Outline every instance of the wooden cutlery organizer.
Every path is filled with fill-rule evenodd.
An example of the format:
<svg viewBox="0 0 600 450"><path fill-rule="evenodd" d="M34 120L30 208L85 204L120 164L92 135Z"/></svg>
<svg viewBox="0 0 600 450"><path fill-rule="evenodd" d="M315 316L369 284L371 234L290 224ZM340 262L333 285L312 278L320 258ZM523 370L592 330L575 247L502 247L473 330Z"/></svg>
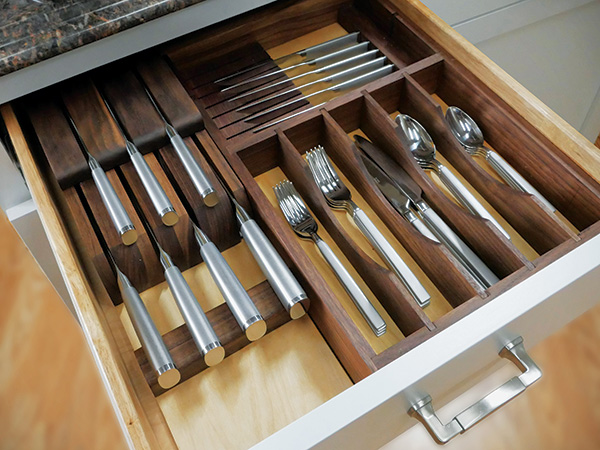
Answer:
<svg viewBox="0 0 600 450"><path fill-rule="evenodd" d="M138 55L54 86L3 107L2 118L34 192L51 239L61 249L62 265L73 268L71 292L104 367L136 446L197 448L200 442L216 448L243 448L258 442L383 367L598 234L600 230L600 184L440 44L389 1L283 1L211 27L146 54ZM313 99L298 102L288 112L309 111L260 132L253 132L273 117L249 124L236 108L263 96L295 88L283 73L269 80L284 83L243 100L228 102L235 92L222 92L214 80L260 64L237 79L264 74L277 69L274 58L355 31L395 65L391 74L329 99L317 109ZM485 291L444 246L421 235L388 203L363 164L352 138L357 134L366 137L407 172L420 187L427 202L501 279ZM360 207L366 212L431 294L431 304L422 310L343 211L331 210L311 174L303 154L321 144ZM277 206L272 186L286 178L291 180L319 223L321 233L389 325L386 335L376 338L311 242L299 240ZM234 209L220 179L263 229L310 297L308 316L292 322L239 235ZM460 208L416 162L396 132L396 113L410 114L430 132L440 155L510 233L510 241L490 223ZM210 279L193 236L191 221L196 221L222 251L267 322L269 334L250 346ZM226 350L226 359L218 366L207 369L166 287L163 271L142 218L185 275ZM140 293L182 376L181 384L168 391L161 388L124 310L107 250ZM559 210L556 215L533 196L512 189L499 180L483 160L469 156L449 131L443 113L449 104L462 108L480 124L488 143ZM87 148L101 164L140 234L135 245L125 246L116 234L93 182L84 153L66 116L71 115ZM170 228L161 223L127 155L125 143L99 96L104 95L178 211L180 221ZM180 132L217 191L219 202L213 209L204 205L168 140L162 121L143 90L146 84L169 121ZM302 99L302 92L293 89L279 101ZM232 420L240 427L233 437L227 427ZM261 80L248 84L247 89L264 86Z"/></svg>

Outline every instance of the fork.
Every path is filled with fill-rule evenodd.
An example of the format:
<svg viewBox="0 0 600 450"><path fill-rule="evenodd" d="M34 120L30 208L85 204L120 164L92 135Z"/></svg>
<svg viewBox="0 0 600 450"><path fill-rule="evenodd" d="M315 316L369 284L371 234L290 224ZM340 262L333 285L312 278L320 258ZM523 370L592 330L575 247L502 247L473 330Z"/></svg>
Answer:
<svg viewBox="0 0 600 450"><path fill-rule="evenodd" d="M313 240L327 262L332 268L338 279L365 319L376 336L382 336L386 331L386 323L380 315L327 243L321 239L317 233L318 225L293 185L289 180L284 180L273 187L279 205L286 219L294 231L300 238Z"/></svg>
<svg viewBox="0 0 600 450"><path fill-rule="evenodd" d="M306 152L306 158L313 177L317 185L325 197L328 204L331 208L345 210L352 218L359 229L374 247L390 269L394 272L407 288L419 306L423 308L430 303L430 296L424 287L414 274L383 235L377 228L362 209L357 206L352 200L351 193L340 178L330 161L323 147L320 145Z"/></svg>

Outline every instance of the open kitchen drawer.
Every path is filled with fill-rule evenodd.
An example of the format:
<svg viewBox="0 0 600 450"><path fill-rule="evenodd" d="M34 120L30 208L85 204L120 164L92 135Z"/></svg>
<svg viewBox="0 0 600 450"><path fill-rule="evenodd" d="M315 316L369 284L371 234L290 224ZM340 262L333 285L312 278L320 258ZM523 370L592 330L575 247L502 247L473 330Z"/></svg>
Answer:
<svg viewBox="0 0 600 450"><path fill-rule="evenodd" d="M158 48L1 107L2 116L87 337L130 444L136 448L308 448L378 448L417 422L407 414L412 405L430 395L438 407L472 386L500 365L499 351L521 337L529 348L595 304L600 286L600 161L596 148L418 2L407 0L366 2L300 0L278 2ZM301 104L305 113L261 131L245 122L212 83L218 78L260 62L263 71L275 69L272 59L357 30L395 66L387 75L335 97ZM203 365L168 291L147 234L142 232L131 253L114 240L64 112L72 116L89 148L95 151L133 216L152 215L118 135L97 94L105 96L182 214L178 225L168 232L157 220L148 225L169 247L226 347L227 358L211 369ZM358 133L369 138L412 175L435 208L501 278L489 289L481 289L447 252L406 225L368 177L350 137ZM311 179L303 154L321 143L353 193L354 200L368 213L432 295L431 304L421 310L344 213L330 210ZM387 322L389 331L380 338L374 336L311 242L298 241L277 207L271 187L286 177L293 181L319 222L323 234ZM399 112L411 114L431 132L440 154L510 233L508 241L490 223L465 212L440 192L438 180L422 173L396 134L392 118ZM309 295L308 315L291 321L238 235L234 214L215 172L259 223ZM194 218L218 245L267 321L269 334L252 344L239 334L201 260L189 228ZM123 307L105 252L110 247L141 295L183 376L181 383L167 391L159 387ZM488 167L466 156L444 126L443 111L449 105L459 105L479 121L490 144L559 209L555 215L530 195L514 192L495 179ZM202 205L172 154L160 121L140 88L142 80L154 94L163 111L188 142L199 162L211 175L221 201L213 210ZM283 89L295 86L282 75Z"/></svg>

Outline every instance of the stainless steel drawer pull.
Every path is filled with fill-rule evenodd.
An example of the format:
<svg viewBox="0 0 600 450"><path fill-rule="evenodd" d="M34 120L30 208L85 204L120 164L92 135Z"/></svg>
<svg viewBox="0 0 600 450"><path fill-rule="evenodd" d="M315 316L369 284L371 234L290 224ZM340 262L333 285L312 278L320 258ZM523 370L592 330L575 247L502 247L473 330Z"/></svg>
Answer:
<svg viewBox="0 0 600 450"><path fill-rule="evenodd" d="M425 426L438 443L445 443L457 435L464 432L475 424L518 395L542 376L542 372L530 357L525 350L522 337L518 337L503 347L499 354L502 357L510 360L523 372L520 376L514 377L498 388L454 417L449 423L443 424L437 416L432 403L432 399L429 395L414 403L408 412Z"/></svg>

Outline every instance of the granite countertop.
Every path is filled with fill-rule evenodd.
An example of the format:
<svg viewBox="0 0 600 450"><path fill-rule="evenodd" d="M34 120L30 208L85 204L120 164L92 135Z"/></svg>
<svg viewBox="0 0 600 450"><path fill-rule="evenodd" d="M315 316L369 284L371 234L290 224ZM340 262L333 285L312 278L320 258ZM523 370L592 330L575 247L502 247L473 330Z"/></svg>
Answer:
<svg viewBox="0 0 600 450"><path fill-rule="evenodd" d="M41 0L0 0L0 76L10 73L143 23L194 4L199 3L203 0Z"/></svg>

